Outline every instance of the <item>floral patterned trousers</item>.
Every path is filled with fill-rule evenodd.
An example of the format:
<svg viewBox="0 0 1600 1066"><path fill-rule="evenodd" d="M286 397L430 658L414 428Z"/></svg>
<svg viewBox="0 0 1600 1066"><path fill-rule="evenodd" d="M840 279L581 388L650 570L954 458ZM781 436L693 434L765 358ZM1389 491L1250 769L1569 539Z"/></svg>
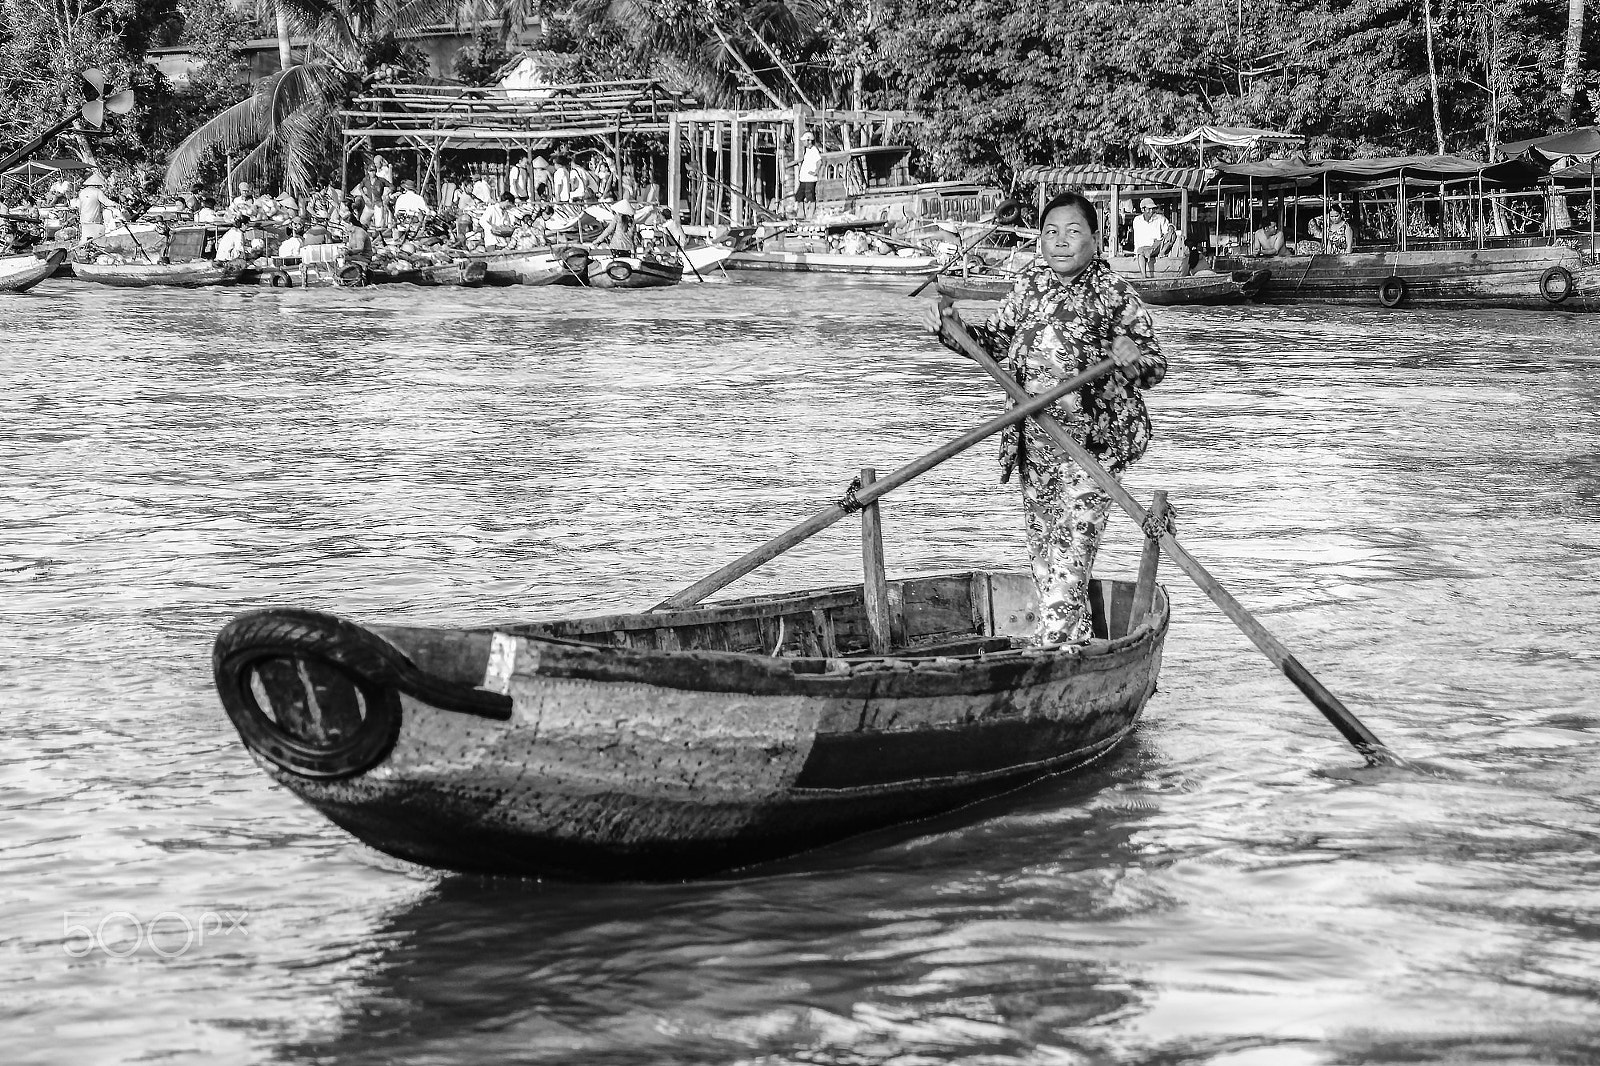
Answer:
<svg viewBox="0 0 1600 1066"><path fill-rule="evenodd" d="M1040 606L1039 642L1046 645L1083 643L1092 638L1092 612L1087 590L1093 565L1110 514L1112 500L1080 467L1068 461L1056 463L1024 463L1022 481L1026 534Z"/></svg>

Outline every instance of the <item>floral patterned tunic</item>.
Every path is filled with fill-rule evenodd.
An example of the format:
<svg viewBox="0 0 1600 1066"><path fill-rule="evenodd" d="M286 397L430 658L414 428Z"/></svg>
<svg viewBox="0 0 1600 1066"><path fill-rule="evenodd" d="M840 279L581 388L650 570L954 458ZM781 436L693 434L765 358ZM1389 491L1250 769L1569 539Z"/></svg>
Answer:
<svg viewBox="0 0 1600 1066"><path fill-rule="evenodd" d="M1126 334L1142 350L1132 384L1108 374L1052 406L1049 411L1114 474L1143 456L1151 435L1151 422L1139 390L1157 385L1168 370L1148 312L1135 290L1102 259L1097 259L1067 282L1041 263L1023 274L987 324L970 329L974 336L1033 395L1039 395L1110 355L1115 338ZM1002 480L1008 480L1020 457L1030 468L1065 461L1052 441L1029 419L1021 445L1016 427L1006 430L1002 442Z"/></svg>

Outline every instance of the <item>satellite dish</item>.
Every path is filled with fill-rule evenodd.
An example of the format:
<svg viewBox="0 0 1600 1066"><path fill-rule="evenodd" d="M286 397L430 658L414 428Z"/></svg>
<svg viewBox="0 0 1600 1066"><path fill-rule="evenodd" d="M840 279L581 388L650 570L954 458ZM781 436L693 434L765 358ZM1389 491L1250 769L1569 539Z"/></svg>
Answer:
<svg viewBox="0 0 1600 1066"><path fill-rule="evenodd" d="M134 91L130 89L124 89L106 98L104 102L108 113L120 115L129 113L133 108L135 101Z"/></svg>

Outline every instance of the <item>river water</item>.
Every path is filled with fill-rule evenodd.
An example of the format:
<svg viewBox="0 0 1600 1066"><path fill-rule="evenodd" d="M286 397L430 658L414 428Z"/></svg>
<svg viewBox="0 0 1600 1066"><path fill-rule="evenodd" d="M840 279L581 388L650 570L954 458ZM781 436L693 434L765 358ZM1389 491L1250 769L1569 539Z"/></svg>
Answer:
<svg viewBox="0 0 1600 1066"><path fill-rule="evenodd" d="M246 757L209 684L209 641L233 613L265 605L303 605L378 620L468 624L648 605L821 507L865 464L891 470L998 409L994 385L918 332L906 283L743 276L729 284L648 292L381 290L137 292L58 283L0 303L0 1061L11 1063L1091 1064L1590 1063L1600 1060L1600 382L1595 319L1559 315L1246 307L1160 311L1173 371L1150 398L1159 436L1128 482L1138 496L1169 489L1190 548L1397 752L1438 764L1440 775L1371 770L1177 571L1162 686L1133 741L1087 778L1045 787L917 836L848 845L758 877L685 885L580 887L439 875L373 854L271 783ZM891 573L1022 562L1019 509L985 445L890 496L883 509ZM732 590L797 589L856 578L856 531L844 522ZM1099 572L1133 569L1135 530L1115 518Z"/></svg>

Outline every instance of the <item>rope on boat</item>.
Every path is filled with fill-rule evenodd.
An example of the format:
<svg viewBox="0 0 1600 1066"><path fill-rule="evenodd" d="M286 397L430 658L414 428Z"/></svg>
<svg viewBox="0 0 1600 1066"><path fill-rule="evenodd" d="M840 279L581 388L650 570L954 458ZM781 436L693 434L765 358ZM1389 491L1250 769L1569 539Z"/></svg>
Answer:
<svg viewBox="0 0 1600 1066"><path fill-rule="evenodd" d="M857 496L858 490L862 488L862 479L858 474L848 486L838 504L847 514L857 513L863 509L865 505L860 502Z"/></svg>
<svg viewBox="0 0 1600 1066"><path fill-rule="evenodd" d="M1165 534L1177 537L1176 508L1168 501L1162 508L1151 508L1146 511L1141 522L1142 530L1149 539L1159 540Z"/></svg>

